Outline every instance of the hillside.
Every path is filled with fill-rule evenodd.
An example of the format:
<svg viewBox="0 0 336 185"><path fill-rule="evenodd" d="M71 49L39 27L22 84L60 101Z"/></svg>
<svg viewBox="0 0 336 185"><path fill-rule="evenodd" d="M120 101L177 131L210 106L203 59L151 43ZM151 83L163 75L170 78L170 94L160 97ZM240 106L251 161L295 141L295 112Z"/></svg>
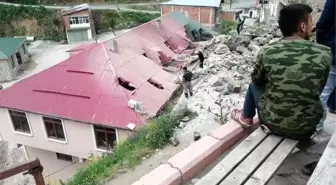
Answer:
<svg viewBox="0 0 336 185"><path fill-rule="evenodd" d="M114 4L117 2L121 4L124 3L142 3L155 2L159 2L156 0L2 0L0 1L12 3L29 4L33 4L35 5L40 4L47 5L45 4L52 5L72 5L84 3L92 3L96 4L101 3L109 3ZM158 0L161 1L165 1L163 0Z"/></svg>

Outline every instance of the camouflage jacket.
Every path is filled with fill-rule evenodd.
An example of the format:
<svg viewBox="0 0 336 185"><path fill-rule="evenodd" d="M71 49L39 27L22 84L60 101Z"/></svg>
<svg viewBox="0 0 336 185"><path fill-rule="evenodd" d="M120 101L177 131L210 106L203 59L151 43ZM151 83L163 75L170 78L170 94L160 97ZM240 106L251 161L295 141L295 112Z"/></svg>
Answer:
<svg viewBox="0 0 336 185"><path fill-rule="evenodd" d="M331 62L331 52L328 47L305 40L283 40L270 44L264 47L258 55L256 64L251 76L253 83L257 86L261 86L265 87L265 91L261 96L258 103L259 113L262 121L271 125L275 129L281 132L296 134L303 134L312 133L319 121L323 115L323 109L319 97L326 83Z"/></svg>

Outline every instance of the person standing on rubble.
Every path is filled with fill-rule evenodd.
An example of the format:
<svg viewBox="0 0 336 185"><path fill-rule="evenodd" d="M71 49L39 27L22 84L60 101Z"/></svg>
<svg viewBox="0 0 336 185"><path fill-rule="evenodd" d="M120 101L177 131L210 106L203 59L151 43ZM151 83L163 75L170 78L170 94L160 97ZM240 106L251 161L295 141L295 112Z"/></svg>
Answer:
<svg viewBox="0 0 336 185"><path fill-rule="evenodd" d="M325 120L327 112L328 105L327 104L328 100L332 94L336 86L336 63L335 59L336 51L335 46L336 42L335 35L335 20L336 22L335 13L335 0L327 0L326 2L320 18L316 25L316 39L317 43L324 45L331 48L332 54L332 59L331 66L332 66L329 73L328 80L322 92L320 97L322 105L325 111L324 110L324 115L317 127L317 131L323 130L323 123ZM334 100L331 104L335 104L335 100L334 96L330 101Z"/></svg>
<svg viewBox="0 0 336 185"><path fill-rule="evenodd" d="M253 119L257 111L261 128L267 133L300 141L301 146L309 143L312 136L316 131L316 127L323 115L323 108L319 97L327 81L330 67L331 55L330 48L320 44L309 41L312 31L312 8L304 4L292 4L285 7L280 11L279 22L279 26L281 31L284 36L282 40L267 45L260 50L254 69L251 75L252 82L249 87L246 95L243 110L236 109L232 111L231 117L245 127L250 127L253 123Z"/></svg>
<svg viewBox="0 0 336 185"><path fill-rule="evenodd" d="M184 93L186 98L187 98L190 96L188 95L193 96L192 87L192 83L191 83L193 75L193 73L186 68L188 67L183 67L183 74L182 81Z"/></svg>
<svg viewBox="0 0 336 185"><path fill-rule="evenodd" d="M240 34L241 30L242 32L243 27L246 17L244 16L243 15L242 11L239 15L237 27L237 33Z"/></svg>
<svg viewBox="0 0 336 185"><path fill-rule="evenodd" d="M200 50L198 53L198 56L200 63L199 62L199 67L203 69L204 65L204 56L202 52Z"/></svg>

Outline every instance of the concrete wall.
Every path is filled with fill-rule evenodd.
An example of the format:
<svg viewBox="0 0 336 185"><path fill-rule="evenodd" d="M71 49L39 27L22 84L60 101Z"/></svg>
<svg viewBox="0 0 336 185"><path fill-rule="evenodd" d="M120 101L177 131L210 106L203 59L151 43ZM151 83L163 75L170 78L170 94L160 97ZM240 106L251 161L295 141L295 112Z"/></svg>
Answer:
<svg viewBox="0 0 336 185"><path fill-rule="evenodd" d="M27 113L27 117L30 124L32 135L24 135L20 133L14 132L11 120L7 109L0 108L0 113L1 127L0 132L3 140L15 143L23 144L23 145L39 149L71 155L76 157L83 158L88 158L93 155L101 155L104 151L96 148L95 136L94 135L93 126L89 124L68 120L63 120L63 122L66 138L66 142L57 141L49 139L47 137L41 115L31 113ZM133 134L133 132L127 130L117 129L117 140L120 142L124 140Z"/></svg>
<svg viewBox="0 0 336 185"><path fill-rule="evenodd" d="M216 15L215 10L216 12L216 8L212 7L205 7L185 6L173 6L163 5L165 6L161 6L161 15L164 15L173 11L175 11L177 10L183 13L188 17L200 23L207 25L214 25L216 22Z"/></svg>
<svg viewBox="0 0 336 185"><path fill-rule="evenodd" d="M47 184L50 181L57 181L60 179L64 181L68 179L79 169L85 165L85 163L80 163L78 159L79 158L75 158L73 162L66 161L57 159L56 154L57 153L53 152L36 148L26 146L26 151L29 159L34 159L38 157L43 167L43 175Z"/></svg>
<svg viewBox="0 0 336 185"><path fill-rule="evenodd" d="M234 12L221 12L221 20L235 21L237 17L236 18L236 13Z"/></svg>
<svg viewBox="0 0 336 185"><path fill-rule="evenodd" d="M25 50L23 49L27 47L26 46L25 43L20 46L15 53L19 53L22 59L22 63L21 65L19 64L17 59L16 54L14 54L8 59L4 60L0 60L0 82L6 81L10 81L16 79L17 74L18 76L18 71L26 69L27 65L26 63L29 61L29 55L27 49ZM11 60L14 60L15 67L13 68L12 69ZM26 50L26 54L25 52Z"/></svg>

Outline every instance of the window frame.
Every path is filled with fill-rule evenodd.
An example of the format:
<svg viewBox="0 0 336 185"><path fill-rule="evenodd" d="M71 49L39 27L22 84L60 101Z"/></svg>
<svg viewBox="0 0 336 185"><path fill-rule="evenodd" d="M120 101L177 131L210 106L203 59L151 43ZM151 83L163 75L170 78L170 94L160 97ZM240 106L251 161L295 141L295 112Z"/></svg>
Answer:
<svg viewBox="0 0 336 185"><path fill-rule="evenodd" d="M63 120L62 119L50 116L41 116L42 123L44 130L46 139L50 141L56 142L58 143L67 144L67 137L65 129ZM46 118L57 119L61 121L61 124L64 136L64 140L59 139L51 137L48 136L48 134L44 118ZM55 130L55 125L54 128Z"/></svg>
<svg viewBox="0 0 336 185"><path fill-rule="evenodd" d="M32 137L33 135L33 133L30 121L28 118L28 116L26 112L22 111L21 111L10 109L7 110L9 118L11 122L12 128L14 133L18 134ZM15 130L15 129L12 118L10 112L10 111L24 113L27 120L28 125L30 132L30 133L19 131Z"/></svg>
<svg viewBox="0 0 336 185"><path fill-rule="evenodd" d="M55 152L56 159L59 160L69 162L74 163L74 157L71 155L66 154L57 152ZM59 158L59 155L62 155L71 157L71 161L69 160Z"/></svg>
<svg viewBox="0 0 336 185"><path fill-rule="evenodd" d="M88 16L70 16L69 19L69 25L77 25L86 24L90 24L90 17Z"/></svg>
<svg viewBox="0 0 336 185"><path fill-rule="evenodd" d="M117 128L107 127L102 126L98 125L92 125L92 130L94 142L95 147L97 151L103 152L107 152L111 151L108 149L110 148L100 147L96 144L98 144L97 142L96 131L95 127L99 127L107 129L113 129L115 130L116 140L116 144L120 143L119 142L119 135L118 130ZM111 150L112 152L114 148L111 148ZM106 135L105 136L106 138Z"/></svg>

